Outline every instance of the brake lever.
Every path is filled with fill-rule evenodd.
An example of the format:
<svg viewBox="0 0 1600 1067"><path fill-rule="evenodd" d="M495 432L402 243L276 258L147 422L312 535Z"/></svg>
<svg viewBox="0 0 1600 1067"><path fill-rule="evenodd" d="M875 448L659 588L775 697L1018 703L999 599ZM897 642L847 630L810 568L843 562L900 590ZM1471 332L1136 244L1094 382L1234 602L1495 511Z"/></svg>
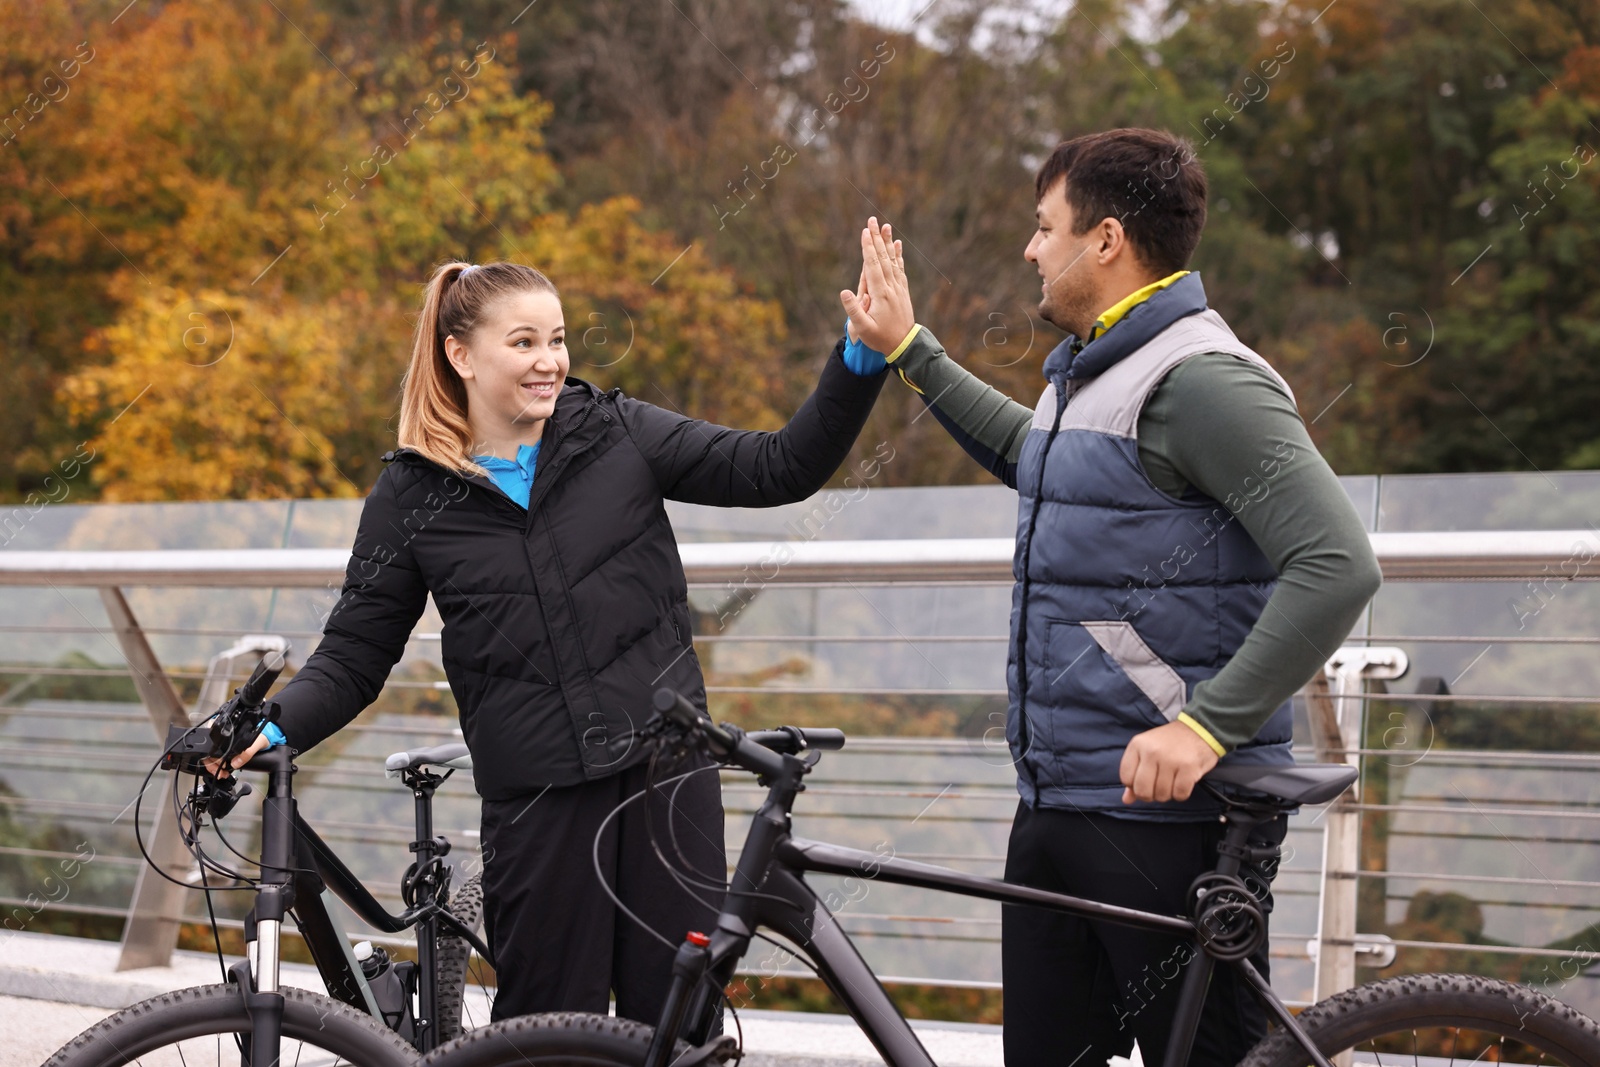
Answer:
<svg viewBox="0 0 1600 1067"><path fill-rule="evenodd" d="M678 763L691 749L705 752L707 747L703 738L693 731L685 730L659 713L651 718L636 735L648 745L658 743L663 747L665 756L670 763Z"/></svg>
<svg viewBox="0 0 1600 1067"><path fill-rule="evenodd" d="M203 782L200 794L196 797L195 808L198 813L209 813L215 822L225 818L233 809L239 801L253 792L251 785L237 778L224 779L207 777Z"/></svg>

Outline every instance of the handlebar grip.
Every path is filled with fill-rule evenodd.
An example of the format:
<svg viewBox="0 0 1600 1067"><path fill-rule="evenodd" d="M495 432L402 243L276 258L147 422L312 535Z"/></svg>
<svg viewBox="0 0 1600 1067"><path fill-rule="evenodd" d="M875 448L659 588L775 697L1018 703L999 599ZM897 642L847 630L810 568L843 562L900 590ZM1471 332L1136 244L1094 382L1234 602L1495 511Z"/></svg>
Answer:
<svg viewBox="0 0 1600 1067"><path fill-rule="evenodd" d="M792 726L786 726L775 729L747 732L745 737L772 750L791 755L810 750L836 751L844 748L846 737L841 730L830 728L804 728Z"/></svg>
<svg viewBox="0 0 1600 1067"><path fill-rule="evenodd" d="M238 694L241 705L253 707L262 703L267 693L285 666L285 657L280 651L272 651L263 657L248 680L241 687Z"/></svg>
<svg viewBox="0 0 1600 1067"><path fill-rule="evenodd" d="M846 735L842 730L835 728L800 728L807 749L831 751L839 751L846 745Z"/></svg>

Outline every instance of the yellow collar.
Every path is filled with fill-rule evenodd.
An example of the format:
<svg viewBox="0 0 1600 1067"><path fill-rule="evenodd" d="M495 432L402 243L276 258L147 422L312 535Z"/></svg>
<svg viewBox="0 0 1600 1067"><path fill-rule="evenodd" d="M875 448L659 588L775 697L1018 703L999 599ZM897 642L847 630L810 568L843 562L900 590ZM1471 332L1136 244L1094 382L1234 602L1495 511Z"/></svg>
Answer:
<svg viewBox="0 0 1600 1067"><path fill-rule="evenodd" d="M1186 270L1181 270L1137 290L1114 304L1100 315L1092 327L1083 343L1088 343L1106 332L1119 321L1133 308L1147 299L1156 292L1163 289L1190 272Z"/></svg>

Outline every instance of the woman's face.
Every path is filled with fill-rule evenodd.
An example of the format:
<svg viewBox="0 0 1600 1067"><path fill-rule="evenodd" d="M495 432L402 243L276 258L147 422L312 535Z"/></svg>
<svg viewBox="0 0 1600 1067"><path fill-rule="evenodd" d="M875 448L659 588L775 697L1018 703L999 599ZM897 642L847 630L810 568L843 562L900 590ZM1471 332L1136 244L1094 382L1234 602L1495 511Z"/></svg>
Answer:
<svg viewBox="0 0 1600 1067"><path fill-rule="evenodd" d="M564 342L565 326L559 297L547 291L526 291L504 295L490 305L464 345L454 336L446 337L446 354L464 382L468 399L468 414L476 435L485 432L494 437L549 419L568 372L570 359Z"/></svg>

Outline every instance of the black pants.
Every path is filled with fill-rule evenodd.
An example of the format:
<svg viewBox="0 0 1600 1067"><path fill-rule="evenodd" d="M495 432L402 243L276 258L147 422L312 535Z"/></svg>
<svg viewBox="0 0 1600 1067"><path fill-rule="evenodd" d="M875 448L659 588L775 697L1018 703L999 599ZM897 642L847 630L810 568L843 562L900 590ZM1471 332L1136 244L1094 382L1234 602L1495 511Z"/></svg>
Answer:
<svg viewBox="0 0 1600 1067"><path fill-rule="evenodd" d="M1002 908L1005 1061L1008 1067L1103 1067L1110 1055L1128 1056L1136 1037L1146 1067L1161 1066L1185 966L1199 951L1191 942L1154 932L1020 906ZM1214 869L1224 826L1219 822L1159 823L1077 811L1034 809L1020 803L1009 840L1006 880L1152 912L1187 916L1186 891L1197 875ZM1266 1033L1266 1015L1235 971L1220 964L1213 976L1189 1062L1192 1067L1233 1067ZM1280 844L1288 828L1286 815L1256 827L1251 843ZM1266 863L1265 870L1248 865L1239 874L1253 888L1268 884L1277 867ZM1268 975L1268 949L1264 946L1250 959L1263 976ZM1263 906L1271 912L1270 891Z"/></svg>
<svg viewBox="0 0 1600 1067"><path fill-rule="evenodd" d="M716 770L702 770L681 782L669 784L650 800L652 825L662 852L693 888L684 889L657 856L647 835L645 799L634 800L612 820L599 847L607 885L664 943L619 911L597 881L592 855L600 825L619 804L643 791L647 765L639 765L607 778L506 801L484 801L482 819L486 935L495 957L498 989L491 1017L496 1020L530 1013L567 1010L605 1014L613 991L619 1016L656 1024L670 983L673 955L689 930L712 931L722 894L701 884L722 885L726 879L723 814ZM685 871L672 846L671 828L691 871ZM679 765L663 777L706 763Z"/></svg>

